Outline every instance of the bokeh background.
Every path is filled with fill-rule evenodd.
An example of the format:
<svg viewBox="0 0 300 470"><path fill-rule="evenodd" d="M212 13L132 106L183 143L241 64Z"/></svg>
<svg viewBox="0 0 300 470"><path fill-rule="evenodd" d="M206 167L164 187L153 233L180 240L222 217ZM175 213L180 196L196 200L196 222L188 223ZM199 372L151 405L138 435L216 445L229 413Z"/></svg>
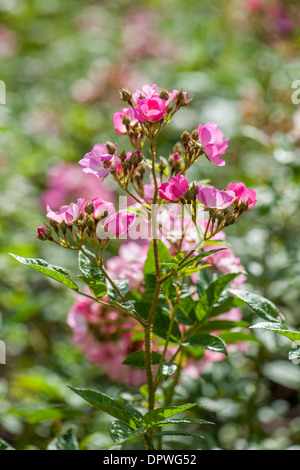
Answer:
<svg viewBox="0 0 300 470"><path fill-rule="evenodd" d="M6 104L0 104L0 232L1 254L0 338L6 342L8 364L0 366L0 436L19 449L45 448L48 442L68 424L73 422L82 449L105 449L113 446L108 431L110 418L87 407L68 390L67 385L97 387L108 394L135 401L138 391L110 381L96 365L91 365L72 341L72 334L66 323L66 316L73 301L72 293L15 262L7 253L36 257L76 270L76 259L72 254L35 239L35 228L43 222L46 201L54 208L81 196L87 197L99 194L113 202L116 189L108 185L96 186L94 179L85 180L77 162L95 143L110 139L124 146L127 140L115 134L111 115L123 106L117 91L124 86L134 90L145 83L188 91L193 103L181 110L159 139L159 154L166 157L184 129L191 131L201 122L216 121L230 140L224 169L204 162L194 171L193 178L208 178L220 189L230 182L243 181L258 192L258 205L227 230L227 237L248 272L249 289L258 292L275 302L293 328L300 329L300 245L300 105L292 102L293 82L300 79L300 6L298 0L230 0L226 1L134 0L106 1L76 0L0 0L0 79L6 84ZM255 333L266 344L262 349L253 344L245 355L237 352L224 361L212 364L197 381L185 379L178 389L177 400L200 401L199 416L217 423L203 431L205 439L186 438L184 449L300 449L300 366L286 359L290 343L270 332ZM184 445L176 438L165 443L168 448L180 449Z"/></svg>

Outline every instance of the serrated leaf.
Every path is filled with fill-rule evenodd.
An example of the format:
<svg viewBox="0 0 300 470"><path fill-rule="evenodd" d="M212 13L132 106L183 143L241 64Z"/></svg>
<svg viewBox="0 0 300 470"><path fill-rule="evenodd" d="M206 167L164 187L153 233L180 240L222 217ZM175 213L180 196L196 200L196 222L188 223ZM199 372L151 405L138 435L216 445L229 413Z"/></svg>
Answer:
<svg viewBox="0 0 300 470"><path fill-rule="evenodd" d="M200 424L198 425L207 424L213 424L215 423L206 420L195 418L181 418L183 419L177 418L178 419L170 418L172 419L167 419L156 423L155 425L156 427L160 427L169 425L184 424Z"/></svg>
<svg viewBox="0 0 300 470"><path fill-rule="evenodd" d="M72 281L68 272L64 269L60 267L49 264L48 262L42 259L26 258L9 253L12 256L18 261L23 264L28 266L57 281L73 290L78 290L78 286Z"/></svg>
<svg viewBox="0 0 300 470"><path fill-rule="evenodd" d="M199 434L186 431L163 431L165 432L160 432L155 434L154 438L166 436L189 436L193 437L200 438L204 439L204 436L200 435Z"/></svg>
<svg viewBox="0 0 300 470"><path fill-rule="evenodd" d="M183 343L184 346L187 346L196 347L209 350L215 352L219 352L228 355L225 342L220 337L208 334L198 334L193 336Z"/></svg>
<svg viewBox="0 0 300 470"><path fill-rule="evenodd" d="M48 450L78 450L78 442L76 436L75 436L73 428L70 428L60 435L56 437L48 444L47 449Z"/></svg>
<svg viewBox="0 0 300 470"><path fill-rule="evenodd" d="M282 328L282 324L270 322L261 322L256 324L249 327L252 329L262 329L272 331L276 333L280 334L288 338L292 341L300 341L300 332L290 330Z"/></svg>
<svg viewBox="0 0 300 470"><path fill-rule="evenodd" d="M125 365L136 367L145 367L145 352L143 351L136 351L129 355L123 362L124 366ZM159 364L160 362L161 356L158 352L152 351L152 364Z"/></svg>
<svg viewBox="0 0 300 470"><path fill-rule="evenodd" d="M104 283L106 282L106 279L104 274L101 269L97 266L91 263L91 261L85 254L80 251L79 250L78 260L78 264L79 268L83 275L85 279L96 281Z"/></svg>
<svg viewBox="0 0 300 470"><path fill-rule="evenodd" d="M122 294L124 296L125 296L129 289L129 282L126 278L126 280L115 280L113 281L115 285L119 290ZM112 285L111 283L108 283L108 288L107 293L110 300L118 303L121 299L121 297L117 291Z"/></svg>
<svg viewBox="0 0 300 470"><path fill-rule="evenodd" d="M139 411L112 398L106 395L101 392L87 389L80 389L68 387L78 395L89 403L96 408L103 411L117 419L125 422L134 429L140 428L140 422L142 415Z"/></svg>
<svg viewBox="0 0 300 470"><path fill-rule="evenodd" d="M198 403L190 403L183 405L160 408L149 411L144 415L140 423L148 428L156 426L156 423L163 421L173 416L191 408L197 405Z"/></svg>
<svg viewBox="0 0 300 470"><path fill-rule="evenodd" d="M110 433L113 441L118 444L121 444L132 438L133 438L139 435L140 433L144 428L142 427L136 430L131 427L127 424L122 421L118 420L117 421L113 421L110 428Z"/></svg>
<svg viewBox="0 0 300 470"><path fill-rule="evenodd" d="M250 292L242 290L230 289L230 293L237 297L243 301L262 318L267 321L274 322L278 322L278 316L279 312L277 307L269 300L255 293Z"/></svg>
<svg viewBox="0 0 300 470"><path fill-rule="evenodd" d="M214 320L212 321L208 321L199 327L201 329L201 333L202 332L221 331L239 327L240 328L249 326L249 323L244 321L240 321L218 320Z"/></svg>

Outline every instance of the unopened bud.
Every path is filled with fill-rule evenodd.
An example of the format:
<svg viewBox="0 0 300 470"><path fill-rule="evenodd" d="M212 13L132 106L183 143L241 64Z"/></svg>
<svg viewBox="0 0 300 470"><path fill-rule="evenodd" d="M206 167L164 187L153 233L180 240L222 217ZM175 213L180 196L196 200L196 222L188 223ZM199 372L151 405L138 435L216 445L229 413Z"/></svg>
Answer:
<svg viewBox="0 0 300 470"><path fill-rule="evenodd" d="M129 126L131 121L129 117L125 114L124 115L122 121L122 122L125 126Z"/></svg>
<svg viewBox="0 0 300 470"><path fill-rule="evenodd" d="M225 220L225 224L227 225L231 225L235 223L236 219L236 217L232 214L230 213L226 215Z"/></svg>
<svg viewBox="0 0 300 470"><path fill-rule="evenodd" d="M165 89L164 89L160 92L159 97L161 99L163 99L167 101L169 97L169 94L167 90Z"/></svg>
<svg viewBox="0 0 300 470"><path fill-rule="evenodd" d="M90 215L91 214L93 213L95 209L93 204L91 201L87 203L84 209L86 213Z"/></svg>
<svg viewBox="0 0 300 470"><path fill-rule="evenodd" d="M196 129L192 131L191 136L193 140L198 140L198 130Z"/></svg>
<svg viewBox="0 0 300 470"><path fill-rule="evenodd" d="M37 238L41 240L48 240L51 236L51 229L43 226L39 227L37 227Z"/></svg>
<svg viewBox="0 0 300 470"><path fill-rule="evenodd" d="M115 153L115 144L111 143L113 142L108 141L105 145L107 149L109 154L112 155Z"/></svg>
<svg viewBox="0 0 300 470"><path fill-rule="evenodd" d="M132 96L132 94L125 88L121 90L120 93L121 100L125 102L129 102L131 100Z"/></svg>
<svg viewBox="0 0 300 470"><path fill-rule="evenodd" d="M187 144L190 140L190 133L189 135L188 131L185 130L182 134L181 137L182 142L185 144Z"/></svg>
<svg viewBox="0 0 300 470"><path fill-rule="evenodd" d="M172 112L173 108L173 106L169 104L166 108L166 113L168 114Z"/></svg>

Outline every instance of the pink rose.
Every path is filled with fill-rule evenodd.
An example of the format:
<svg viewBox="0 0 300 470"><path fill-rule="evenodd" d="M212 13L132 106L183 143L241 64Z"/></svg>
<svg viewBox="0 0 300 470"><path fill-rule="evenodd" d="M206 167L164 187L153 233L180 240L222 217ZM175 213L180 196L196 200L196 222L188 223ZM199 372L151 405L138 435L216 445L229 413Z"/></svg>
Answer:
<svg viewBox="0 0 300 470"><path fill-rule="evenodd" d="M78 162L83 168L83 173L90 173L95 175L99 178L103 178L115 167L116 161L116 150L113 155L109 153L108 149L105 145L101 144L96 144L91 151L84 156L85 157Z"/></svg>
<svg viewBox="0 0 300 470"><path fill-rule="evenodd" d="M183 175L179 174L173 176L167 183L163 183L158 190L159 196L166 200L173 202L178 201L179 198L184 195L188 187L188 181Z"/></svg>
<svg viewBox="0 0 300 470"><path fill-rule="evenodd" d="M82 206L82 210L85 215L85 208L88 203L92 203L94 207L94 210L90 215L97 219L102 219L105 214L110 215L115 212L115 208L113 203L108 202L99 197L95 197L87 201L85 201Z"/></svg>
<svg viewBox="0 0 300 470"><path fill-rule="evenodd" d="M54 221L60 224L64 222L67 224L70 224L76 221L76 220L79 216L82 210L82 206L84 202L83 198L79 198L76 204L72 203L71 204L62 206L58 211L52 211L49 205L48 204L46 208L47 212L46 217L50 220Z"/></svg>
<svg viewBox="0 0 300 470"><path fill-rule="evenodd" d="M114 235L118 236L127 233L131 225L135 222L136 218L136 215L132 213L128 213L127 211L121 211L116 213L109 216L105 221L104 228L109 232Z"/></svg>
<svg viewBox="0 0 300 470"><path fill-rule="evenodd" d="M158 96L154 96L149 98L138 99L136 106L134 110L134 116L138 121L143 122L155 122L160 121L163 117L165 113L166 109L166 101L162 99Z"/></svg>
<svg viewBox="0 0 300 470"><path fill-rule="evenodd" d="M255 190L251 189L247 189L244 183L240 182L236 183L230 183L228 186L228 190L232 191L236 194L236 199L239 204L248 202L247 210L251 209L255 205L257 201L256 194Z"/></svg>
<svg viewBox="0 0 300 470"><path fill-rule="evenodd" d="M123 119L125 115L126 116L132 121L134 120L134 112L133 110L130 106L129 108L125 108L121 109L121 111L114 113L113 117L113 121L114 127L117 133L121 135L128 133L126 127L123 123Z"/></svg>
<svg viewBox="0 0 300 470"><path fill-rule="evenodd" d="M236 196L234 192L229 190L225 191L226 190L220 191L215 188L216 187L210 186L206 187L200 183L197 187L198 191L197 198L200 203L207 207L211 208L220 209L224 209L228 207L236 200Z"/></svg>
<svg viewBox="0 0 300 470"><path fill-rule="evenodd" d="M200 124L198 127L198 137L204 151L207 157L214 163L219 166L225 166L225 161L220 158L220 155L223 155L226 151L228 147L228 143L229 139L223 140L223 132L217 129L220 127L211 121L203 126Z"/></svg>

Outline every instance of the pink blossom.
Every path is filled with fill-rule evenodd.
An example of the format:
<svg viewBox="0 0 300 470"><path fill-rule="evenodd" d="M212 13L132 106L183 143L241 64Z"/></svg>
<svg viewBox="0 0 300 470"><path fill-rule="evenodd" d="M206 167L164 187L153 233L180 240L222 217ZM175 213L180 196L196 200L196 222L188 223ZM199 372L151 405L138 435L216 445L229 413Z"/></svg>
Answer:
<svg viewBox="0 0 300 470"><path fill-rule="evenodd" d="M153 97L153 96L157 96L159 95L157 91L158 89L157 83L151 86L147 85L142 86L142 91L138 90L136 90L136 91L132 96L133 101L136 102L140 99L147 98L145 99L149 99Z"/></svg>
<svg viewBox="0 0 300 470"><path fill-rule="evenodd" d="M173 202L178 201L178 199L184 195L188 187L188 181L184 176L180 174L177 174L171 178L168 183L163 183L158 190L159 195L164 199Z"/></svg>
<svg viewBox="0 0 300 470"><path fill-rule="evenodd" d="M124 210L111 215L107 218L105 222L104 227L107 231L116 236L123 235L128 232L129 229L136 219L136 215L132 213L129 213L125 210Z"/></svg>
<svg viewBox="0 0 300 470"><path fill-rule="evenodd" d="M255 190L251 189L247 189L244 183L240 182L238 183L230 183L228 186L228 190L232 191L235 193L237 201L239 204L248 202L247 210L251 209L256 203L257 202Z"/></svg>
<svg viewBox="0 0 300 470"><path fill-rule="evenodd" d="M134 110L134 116L138 121L143 122L156 122L161 120L164 116L166 109L166 101L162 99L158 96L154 96L149 98L138 99L136 106Z"/></svg>
<svg viewBox="0 0 300 470"><path fill-rule="evenodd" d="M99 178L103 178L115 167L116 161L116 150L114 154L110 154L107 147L102 144L96 144L91 151L84 156L85 157L78 162L83 168L83 173L90 173L95 175ZM116 143L115 146L116 149Z"/></svg>
<svg viewBox="0 0 300 470"><path fill-rule="evenodd" d="M67 322L73 333L73 337L72 342L78 345L92 364L98 364L103 372L112 380L133 386L138 386L146 382L145 370L137 368L126 366L122 364L126 357L133 352L142 349L142 342L131 342L132 331L135 325L132 319L125 318L111 308L111 309L104 307L92 300L78 296L72 306L67 318Z"/></svg>
<svg viewBox="0 0 300 470"><path fill-rule="evenodd" d="M47 212L46 217L50 220L57 222L59 224L63 223L70 224L74 222L79 216L81 212L84 201L82 198L79 198L76 203L77 204L72 203L71 204L62 206L58 211L52 211L49 205L48 204L46 208Z"/></svg>
<svg viewBox="0 0 300 470"><path fill-rule="evenodd" d="M146 184L143 185L143 196L146 202L152 202L154 196L155 188L155 184L153 178L152 180L151 178L150 183ZM157 179L157 183L159 187L161 185L161 181L158 177Z"/></svg>
<svg viewBox="0 0 300 470"><path fill-rule="evenodd" d="M214 163L219 166L225 166L225 161L220 158L226 151L228 147L228 143L229 139L223 140L223 132L219 130L219 126L213 122L209 122L203 126L200 124L198 127L198 137L204 151L207 157Z"/></svg>
<svg viewBox="0 0 300 470"><path fill-rule="evenodd" d="M120 280L125 279L129 280L129 285L131 290L138 290L144 280L143 269L147 256L149 246L148 242L142 245L132 241L128 242L120 247L118 256L114 256L108 259L106 264L106 268L109 275L113 280Z"/></svg>
<svg viewBox="0 0 300 470"><path fill-rule="evenodd" d="M115 208L113 203L109 202L106 201L99 197L95 197L87 201L85 201L82 206L82 210L85 215L85 208L88 203L92 203L94 207L94 210L90 215L97 219L101 219L102 218L106 215L110 215L115 212Z"/></svg>
<svg viewBox="0 0 300 470"><path fill-rule="evenodd" d="M81 167L76 164L68 162L69 163L60 163L53 166L49 171L47 175L47 189L41 194L41 202L45 208L48 203L53 209L58 209L60 206L80 197L87 199L98 196L107 201L113 201L114 197L112 192L104 182L100 182L91 174L84 174Z"/></svg>
<svg viewBox="0 0 300 470"><path fill-rule="evenodd" d="M200 183L197 187L198 191L197 198L200 203L207 207L211 208L220 209L224 209L228 207L236 200L236 196L234 192L229 190L227 191L224 190L220 191L215 188L216 187L210 186L206 187Z"/></svg>
<svg viewBox="0 0 300 470"><path fill-rule="evenodd" d="M121 109L121 111L114 113L113 117L113 121L114 127L117 133L121 135L128 133L126 127L123 123L123 119L125 115L126 116L132 121L134 120L134 112L133 110L130 106L129 108L125 108Z"/></svg>

